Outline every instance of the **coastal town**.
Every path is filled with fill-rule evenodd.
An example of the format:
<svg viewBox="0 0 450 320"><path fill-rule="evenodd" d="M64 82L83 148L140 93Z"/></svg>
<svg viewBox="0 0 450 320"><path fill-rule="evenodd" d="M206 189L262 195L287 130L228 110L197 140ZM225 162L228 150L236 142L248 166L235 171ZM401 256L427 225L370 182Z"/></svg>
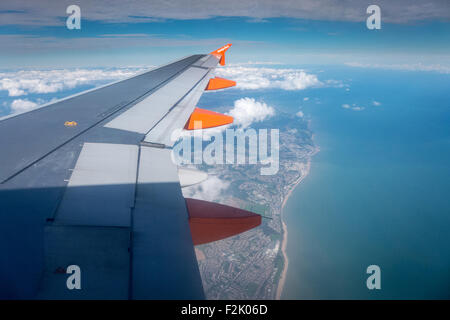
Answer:
<svg viewBox="0 0 450 320"><path fill-rule="evenodd" d="M282 209L292 191L308 173L310 165L311 158L318 150L314 143L306 120L290 117L286 117L283 122L284 127L280 129L279 172L274 175L260 175L259 165L235 165L199 166L203 170L207 170L210 176L214 177L216 187L222 185L218 192L211 198L205 200L214 201L248 210L261 214L263 218L261 226L234 237L195 247L205 292L208 299L280 299L288 264L285 250L287 242L287 230L282 219ZM183 192L186 197L203 198L208 196L204 189L208 187L199 185L187 188Z"/></svg>

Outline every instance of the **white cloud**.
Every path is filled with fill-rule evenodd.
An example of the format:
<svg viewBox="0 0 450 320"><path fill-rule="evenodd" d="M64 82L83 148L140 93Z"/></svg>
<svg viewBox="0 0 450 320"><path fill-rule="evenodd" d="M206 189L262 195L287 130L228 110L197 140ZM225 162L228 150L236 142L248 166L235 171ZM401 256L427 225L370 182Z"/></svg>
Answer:
<svg viewBox="0 0 450 320"><path fill-rule="evenodd" d="M380 106L381 104L381 103L377 101L373 101L372 104L375 106Z"/></svg>
<svg viewBox="0 0 450 320"><path fill-rule="evenodd" d="M365 109L365 107L361 106L357 106L356 104L348 105L350 104L342 104L341 108L357 111L361 111Z"/></svg>
<svg viewBox="0 0 450 320"><path fill-rule="evenodd" d="M305 97L304 96L303 101L308 101L309 99L309 97Z"/></svg>
<svg viewBox="0 0 450 320"><path fill-rule="evenodd" d="M301 90L310 87L318 86L322 84L318 79L316 75L308 74L303 71L292 73L286 74L282 80L278 80L274 82L276 87L277 85L281 88L287 90Z"/></svg>
<svg viewBox="0 0 450 320"><path fill-rule="evenodd" d="M304 117L304 113L302 111L298 111L296 114L296 116L300 117L300 118Z"/></svg>
<svg viewBox="0 0 450 320"><path fill-rule="evenodd" d="M263 102L259 102L252 98L245 97L234 102L234 108L227 113L235 118L233 123L243 128L249 127L252 123L262 121L267 118L273 116L275 112L274 108L270 106Z"/></svg>
<svg viewBox="0 0 450 320"><path fill-rule="evenodd" d="M12 97L23 96L31 93L40 94L53 93L74 88L81 85L88 85L97 84L102 81L104 82L122 79L131 76L137 72L137 69L124 68L122 69L78 69L72 70L68 69L54 70L25 70L14 72L0 72L0 90L8 91L8 95Z"/></svg>
<svg viewBox="0 0 450 320"><path fill-rule="evenodd" d="M394 70L413 71L436 72L446 74L450 74L450 66L448 66L437 64L424 64L420 63L400 64L374 64L355 62L347 62L346 65L348 66L362 68L368 68L383 69Z"/></svg>
<svg viewBox="0 0 450 320"><path fill-rule="evenodd" d="M11 104L11 108L13 113L15 113L27 111L37 107L38 105L37 103L30 101L26 99L15 99Z"/></svg>
<svg viewBox="0 0 450 320"><path fill-rule="evenodd" d="M229 186L230 184L229 182L221 180L216 176L210 176L209 178L200 184L189 187L182 188L183 196L189 198L193 198L208 201L214 201L223 198L223 194Z"/></svg>
<svg viewBox="0 0 450 320"><path fill-rule="evenodd" d="M216 69L216 74L222 77L229 78L237 82L237 88L244 89L259 89L276 88L286 90L301 90L312 87L318 87L323 85L316 75L307 73L301 69L284 69L263 67L259 68L255 67L235 66L229 66L222 68Z"/></svg>

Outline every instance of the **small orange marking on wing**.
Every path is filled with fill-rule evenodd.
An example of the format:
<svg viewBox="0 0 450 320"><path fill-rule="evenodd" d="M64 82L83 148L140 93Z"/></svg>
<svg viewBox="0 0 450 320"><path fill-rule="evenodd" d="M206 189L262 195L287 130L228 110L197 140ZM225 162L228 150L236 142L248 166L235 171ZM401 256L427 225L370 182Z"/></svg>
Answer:
<svg viewBox="0 0 450 320"><path fill-rule="evenodd" d="M73 121L67 121L63 124L67 127L72 127L77 126L77 122Z"/></svg>

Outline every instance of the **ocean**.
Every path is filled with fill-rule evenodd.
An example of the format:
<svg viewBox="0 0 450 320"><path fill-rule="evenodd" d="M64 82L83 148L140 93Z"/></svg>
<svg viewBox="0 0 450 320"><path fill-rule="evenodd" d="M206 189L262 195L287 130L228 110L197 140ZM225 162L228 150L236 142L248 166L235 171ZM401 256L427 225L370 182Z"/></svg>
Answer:
<svg viewBox="0 0 450 320"><path fill-rule="evenodd" d="M428 72L402 71L336 67L325 69L319 76L326 79L344 79L343 86L304 90L302 94L309 99L301 103L301 109L310 120L310 125L320 152L313 157L309 175L295 188L283 210L283 217L288 229L287 254L290 263L281 299L450 299L450 75ZM381 289L369 290L365 284L369 275L365 272L369 265L379 265L381 273Z"/></svg>

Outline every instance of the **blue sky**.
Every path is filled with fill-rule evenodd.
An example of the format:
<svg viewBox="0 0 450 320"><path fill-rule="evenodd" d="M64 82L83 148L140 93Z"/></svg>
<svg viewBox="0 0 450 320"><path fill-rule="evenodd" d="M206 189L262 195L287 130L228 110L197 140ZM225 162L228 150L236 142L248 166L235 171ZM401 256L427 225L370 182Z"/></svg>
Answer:
<svg viewBox="0 0 450 320"><path fill-rule="evenodd" d="M68 30L65 25L66 16L65 9L72 1L20 1L0 4L0 38L2 45L0 56L0 68L43 67L86 67L156 65L193 53L206 53L228 42L235 44L228 57L228 62L266 61L290 64L339 64L343 63L380 64L436 64L450 66L450 9L447 1L416 2L412 1L380 1L382 24L382 30L367 30L365 21L368 15L365 10L370 2L349 0L345 1L311 0L278 3L271 1L250 2L246 5L231 0L225 4L215 1L109 1L77 1L81 8L82 30Z"/></svg>
<svg viewBox="0 0 450 320"><path fill-rule="evenodd" d="M320 73L333 65L362 68L416 71L450 74L450 2L446 0L417 1L409 0L380 0L375 3L381 7L381 30L370 30L366 27L367 7L375 2L367 0L301 0L276 2L272 0L229 0L225 2L217 0L140 0L126 1L116 0L76 1L81 10L81 30L68 30L66 8L75 3L71 0L17 0L13 2L0 1L0 116L13 112L25 111L74 93L129 76L148 67L160 65L194 53L207 53L230 42L234 44L226 55L227 65L221 72L225 76L237 81L242 88L267 89L277 87L286 90L301 90L312 87L341 87L348 90L349 79L345 72L336 79L328 79Z"/></svg>

